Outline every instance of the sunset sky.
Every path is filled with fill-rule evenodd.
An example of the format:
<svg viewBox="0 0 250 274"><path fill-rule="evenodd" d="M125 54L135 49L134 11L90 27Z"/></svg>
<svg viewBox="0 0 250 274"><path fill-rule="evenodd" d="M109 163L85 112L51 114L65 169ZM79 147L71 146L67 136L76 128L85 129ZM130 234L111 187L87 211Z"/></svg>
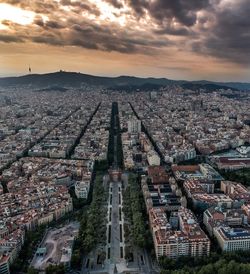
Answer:
<svg viewBox="0 0 250 274"><path fill-rule="evenodd" d="M175 79L202 79L228 81L245 81L250 82L250 5L249 0L81 0L0 0L0 76L28 74L29 63L33 73L42 73L63 70L110 76L126 75L164 77Z"/></svg>

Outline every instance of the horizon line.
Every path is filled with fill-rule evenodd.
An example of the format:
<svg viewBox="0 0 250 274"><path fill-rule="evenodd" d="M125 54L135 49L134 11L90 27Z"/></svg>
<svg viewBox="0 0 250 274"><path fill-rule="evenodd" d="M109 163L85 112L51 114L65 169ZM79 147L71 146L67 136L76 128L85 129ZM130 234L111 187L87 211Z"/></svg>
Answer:
<svg viewBox="0 0 250 274"><path fill-rule="evenodd" d="M9 78L16 78L28 76L37 75L42 75L60 73L73 73L91 76L96 77L116 78L123 77L131 77L143 79L147 79L151 78L156 79L164 79L172 81L178 81L197 82L204 81L208 82L219 83L233 83L250 84L250 82L244 81L233 80L229 81L225 80L217 80L195 79L189 80L191 79L175 79L164 77L145 76L125 75L118 75L114 76L108 75L101 75L91 74L83 72L71 71L62 70L59 70L55 71L47 72L35 73L31 73L21 74L1 76L0 74L0 79Z"/></svg>

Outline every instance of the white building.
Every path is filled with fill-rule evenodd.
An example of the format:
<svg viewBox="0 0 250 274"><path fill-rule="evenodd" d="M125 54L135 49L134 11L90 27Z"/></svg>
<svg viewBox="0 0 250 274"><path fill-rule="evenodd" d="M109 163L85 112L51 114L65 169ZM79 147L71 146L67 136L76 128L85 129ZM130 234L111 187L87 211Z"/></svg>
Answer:
<svg viewBox="0 0 250 274"><path fill-rule="evenodd" d="M78 198L87 199L89 191L90 185L90 183L89 182L79 181L81 182L76 182L75 185L75 193L77 197Z"/></svg>
<svg viewBox="0 0 250 274"><path fill-rule="evenodd" d="M128 123L128 132L131 133L140 133L141 131L141 121L137 119L131 119L133 120L129 120Z"/></svg>
<svg viewBox="0 0 250 274"><path fill-rule="evenodd" d="M221 226L219 227L214 229L214 236L216 237L220 247L223 251L227 251L246 250L250 250L250 231L243 228L232 228L228 226Z"/></svg>

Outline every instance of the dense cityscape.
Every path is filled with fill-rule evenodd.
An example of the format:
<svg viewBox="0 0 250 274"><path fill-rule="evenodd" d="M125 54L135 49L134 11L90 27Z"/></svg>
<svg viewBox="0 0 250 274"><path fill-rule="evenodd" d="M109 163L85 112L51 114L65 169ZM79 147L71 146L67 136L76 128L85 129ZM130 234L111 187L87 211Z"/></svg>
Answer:
<svg viewBox="0 0 250 274"><path fill-rule="evenodd" d="M0 274L250 274L250 0L0 0Z"/></svg>
<svg viewBox="0 0 250 274"><path fill-rule="evenodd" d="M0 99L0 167L1 171L0 198L0 274L20 273L192 273L250 273L250 113L250 96L248 92L221 89L210 92L186 89L179 86L172 86L163 90L139 91L128 92L89 87L88 91L75 88L62 92L57 90L35 92L31 87L1 88ZM228 266L236 272L228 272Z"/></svg>

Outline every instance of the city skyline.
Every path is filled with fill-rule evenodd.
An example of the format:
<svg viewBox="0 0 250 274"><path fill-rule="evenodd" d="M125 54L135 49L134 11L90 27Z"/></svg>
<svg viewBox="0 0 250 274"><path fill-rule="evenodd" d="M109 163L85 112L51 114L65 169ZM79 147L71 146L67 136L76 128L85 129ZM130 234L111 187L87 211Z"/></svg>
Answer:
<svg viewBox="0 0 250 274"><path fill-rule="evenodd" d="M248 17L249 11L248 1L242 0L236 2L231 0L173 1L107 1L89 0L84 2L67 0L29 1L0 0L0 61L2 65L0 69L0 77L27 74L30 65L33 73L41 73L60 70L75 71L98 75L108 76L131 75L145 77L150 76L177 79L197 80L201 79L221 81L242 81L249 82L250 70L248 58L249 52L250 21Z"/></svg>
<svg viewBox="0 0 250 274"><path fill-rule="evenodd" d="M250 60L250 4L248 0L0 0L0 274L128 274L221 274L250 273Z"/></svg>

